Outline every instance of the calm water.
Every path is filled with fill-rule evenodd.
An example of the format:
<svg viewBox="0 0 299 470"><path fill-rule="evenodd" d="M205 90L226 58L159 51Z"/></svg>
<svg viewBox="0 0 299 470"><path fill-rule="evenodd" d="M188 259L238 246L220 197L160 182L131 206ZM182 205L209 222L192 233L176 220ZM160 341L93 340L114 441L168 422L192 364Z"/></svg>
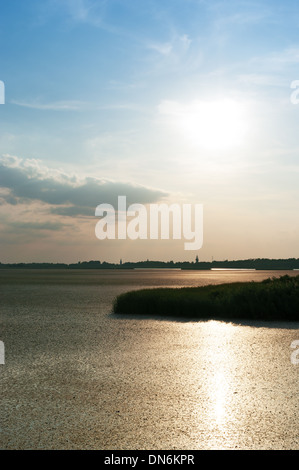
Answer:
<svg viewBox="0 0 299 470"><path fill-rule="evenodd" d="M111 314L112 302L116 295L127 290L159 286L192 286L241 280L257 280L280 275L284 272L98 271L0 271L0 338L5 344L5 365L0 365L1 397L1 449L145 449L149 450L162 449L299 449L299 366L291 363L291 342L299 339L298 323L260 323L234 324L215 321L199 322L154 318L119 317Z"/></svg>

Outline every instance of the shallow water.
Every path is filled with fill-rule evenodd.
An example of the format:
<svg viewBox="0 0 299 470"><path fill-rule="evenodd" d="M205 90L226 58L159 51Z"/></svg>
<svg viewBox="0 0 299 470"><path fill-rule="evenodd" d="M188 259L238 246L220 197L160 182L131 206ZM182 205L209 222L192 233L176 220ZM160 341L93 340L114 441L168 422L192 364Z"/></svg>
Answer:
<svg viewBox="0 0 299 470"><path fill-rule="evenodd" d="M299 449L299 366L291 363L291 343L299 338L299 323L240 323L179 321L171 319L118 316L111 314L113 300L119 293L144 287L169 286L191 286L245 280L258 280L281 275L287 272L145 271L100 271L0 270L1 322L0 338L5 344L5 364L0 366L1 394L1 449L148 449Z"/></svg>

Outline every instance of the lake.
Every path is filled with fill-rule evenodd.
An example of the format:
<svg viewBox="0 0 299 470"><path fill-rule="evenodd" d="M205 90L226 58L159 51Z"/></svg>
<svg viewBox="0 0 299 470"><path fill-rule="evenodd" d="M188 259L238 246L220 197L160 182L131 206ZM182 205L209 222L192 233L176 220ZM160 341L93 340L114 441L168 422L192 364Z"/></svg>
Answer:
<svg viewBox="0 0 299 470"><path fill-rule="evenodd" d="M266 278L286 274L298 276L298 272L276 271L184 271L150 270L19 270L0 270L0 339L5 343L5 364L0 366L1 394L0 445L2 449L87 449L120 450L275 449L299 449L299 366L291 362L291 343L299 338L299 323L234 322L181 320L169 318L115 315L111 313L114 298L120 293L139 288L192 286L247 280L259 281Z"/></svg>

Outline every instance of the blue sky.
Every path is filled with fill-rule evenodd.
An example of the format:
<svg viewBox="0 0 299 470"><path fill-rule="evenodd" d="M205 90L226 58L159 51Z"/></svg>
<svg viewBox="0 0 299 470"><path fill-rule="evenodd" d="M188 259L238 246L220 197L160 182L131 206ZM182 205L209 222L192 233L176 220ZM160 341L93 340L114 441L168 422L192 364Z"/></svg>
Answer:
<svg viewBox="0 0 299 470"><path fill-rule="evenodd" d="M291 102L291 83L299 78L299 7L296 1L282 1L126 0L25 0L12 0L1 7L0 24L0 78L5 84L5 105L0 105L0 203L1 245L0 262L34 261L77 261L85 259L99 259L113 262L122 259L195 259L196 253L183 251L183 242L108 241L96 240L94 208L102 202L115 202L117 194L126 192L132 202L147 204L162 201L204 203L204 242L199 259L233 259L263 257L281 258L299 257L298 186L298 142L299 106Z"/></svg>

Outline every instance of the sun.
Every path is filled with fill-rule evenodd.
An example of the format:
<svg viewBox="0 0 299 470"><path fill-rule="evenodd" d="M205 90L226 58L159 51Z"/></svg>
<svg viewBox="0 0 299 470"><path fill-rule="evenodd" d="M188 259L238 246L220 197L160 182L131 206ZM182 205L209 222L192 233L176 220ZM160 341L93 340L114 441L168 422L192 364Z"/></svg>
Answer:
<svg viewBox="0 0 299 470"><path fill-rule="evenodd" d="M212 101L194 101L187 105L183 105L173 102L163 109L168 111L166 114L171 114L177 129L182 135L185 141L193 146L209 149L225 149L237 146L243 143L248 129L248 120L245 112L245 108L237 101L230 99L223 99Z"/></svg>

